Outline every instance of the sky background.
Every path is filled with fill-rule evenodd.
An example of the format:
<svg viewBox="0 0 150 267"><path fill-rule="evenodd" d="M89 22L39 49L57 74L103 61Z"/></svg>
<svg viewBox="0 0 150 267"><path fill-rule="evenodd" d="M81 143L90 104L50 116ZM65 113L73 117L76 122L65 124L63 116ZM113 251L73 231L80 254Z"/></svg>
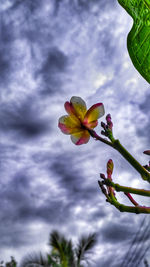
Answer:
<svg viewBox="0 0 150 267"><path fill-rule="evenodd" d="M143 252L147 249L150 237L149 220L148 215L123 214L107 203L98 186L99 173L105 173L107 160L112 158L114 162L114 181L124 185L137 187L150 188L148 184L142 180L136 171L115 151L103 144L92 139L86 145L76 146L70 141L70 137L62 134L57 125L59 117L66 114L63 106L65 101L69 101L72 96L81 96L86 102L88 107L101 101L105 107L106 114L110 113L114 124L114 136L145 166L150 158L142 152L149 149L150 139L150 86L140 75L133 66L128 54L126 46L126 39L132 25L132 20L123 8L118 4L117 0L11 0L2 0L0 4L0 145L0 253L0 259L8 261L12 254L20 262L23 256L30 252L39 251L44 252L48 251L48 242L49 234L54 228L58 230L76 243L80 235L97 232L98 242L92 258L92 267L120 267L123 260L135 235L142 225L146 233L143 239L139 238L134 244L141 246ZM137 197L134 198L142 204L149 204L149 199ZM121 194L117 194L119 201L129 204L128 200ZM100 122L95 131L100 134L101 129ZM150 250L145 256L150 259ZM99 120L105 121L105 116Z"/></svg>

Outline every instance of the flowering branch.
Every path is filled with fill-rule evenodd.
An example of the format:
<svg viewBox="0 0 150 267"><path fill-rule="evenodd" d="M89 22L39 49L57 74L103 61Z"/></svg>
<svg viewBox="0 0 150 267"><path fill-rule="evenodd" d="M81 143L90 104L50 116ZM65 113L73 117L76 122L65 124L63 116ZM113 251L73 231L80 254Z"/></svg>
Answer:
<svg viewBox="0 0 150 267"><path fill-rule="evenodd" d="M93 138L94 137L97 140L104 142L104 140L108 142L107 144L115 149L131 164L140 174L143 179L148 181L149 183L150 181L150 173L146 170L148 169L149 171L150 167L150 166L143 166L127 151L122 145L119 140L114 138L112 130L113 124L111 120L111 117L109 113L106 117L107 124L106 125L103 121L101 124L102 128L103 126L104 132L102 129L101 134L106 136L112 141L110 142L104 139L103 141L100 139L103 139L99 136L93 131L89 131L89 132ZM147 153L144 154L148 154L148 152L146 151Z"/></svg>
<svg viewBox="0 0 150 267"><path fill-rule="evenodd" d="M98 181L98 183L100 187L102 192L106 197L107 202L108 202L113 205L122 212L126 212L124 211L135 213L150 213L150 207L143 206L139 205L131 195L130 193L136 194L144 196L150 197L150 192L149 190L139 189L129 187L121 186L118 184L113 183L112 179L112 175L114 164L113 166L113 161L110 159L107 163L107 179L104 174L101 173L100 176L102 180L103 181ZM115 192L114 190L119 191L117 192L121 191L125 194L134 206L127 206L120 203L118 201L116 197Z"/></svg>
<svg viewBox="0 0 150 267"><path fill-rule="evenodd" d="M114 147L112 143L106 139L103 138L97 134L94 130L90 129L88 129L89 134L90 132L91 137L95 138L96 140L101 141L101 142L106 144L112 147Z"/></svg>
<svg viewBox="0 0 150 267"><path fill-rule="evenodd" d="M63 133L71 136L71 141L76 145L80 145L85 144L90 140L90 136L97 140L110 146L116 150L134 167L144 180L150 182L150 161L148 165L142 166L123 146L118 139L115 139L113 135L113 125L110 113L106 117L106 123L101 122L102 129L101 134L107 138L104 138L98 135L93 129L97 126L99 118L103 116L105 112L104 107L102 103L98 103L93 105L87 110L85 101L79 97L74 97L71 98L70 102L67 101L64 106L68 115L62 116L59 120L58 126ZM99 185L102 191L102 193L106 196L106 200L117 208L121 211L136 213L150 213L150 207L142 206L137 203L131 195L131 194L135 194L150 197L150 192L149 190L133 188L124 186L117 184L112 181L113 161L109 160L107 164L107 179L104 174L101 174L102 181L99 181ZM115 194L115 190L123 192L134 206L127 206L120 203L118 201ZM150 155L150 150L147 150L142 153Z"/></svg>
<svg viewBox="0 0 150 267"><path fill-rule="evenodd" d="M149 214L150 212L150 207L140 206L130 206L124 205L118 202L116 198L112 198L107 195L107 191L105 194L106 198L107 196L106 201L113 205L121 212L126 212L135 213L137 214L142 213ZM103 193L105 193L103 192L107 189L105 189L103 183L99 181L98 182L100 187Z"/></svg>

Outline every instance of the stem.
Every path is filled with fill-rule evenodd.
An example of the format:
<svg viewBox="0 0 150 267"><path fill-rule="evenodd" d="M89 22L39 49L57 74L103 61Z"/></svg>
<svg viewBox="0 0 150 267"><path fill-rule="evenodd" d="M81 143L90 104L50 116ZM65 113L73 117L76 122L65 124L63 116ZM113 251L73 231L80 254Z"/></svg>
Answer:
<svg viewBox="0 0 150 267"><path fill-rule="evenodd" d="M150 214L150 207L142 206L127 206L120 203L119 203L114 195L110 196L108 195L104 186L104 183L100 181L98 181L98 183L103 193L106 197L106 201L113 205L114 206L121 212L127 212L139 214L139 213Z"/></svg>
<svg viewBox="0 0 150 267"><path fill-rule="evenodd" d="M118 139L114 139L112 134L111 138L111 142L103 138L98 135L97 134L94 130L88 129L89 132L91 136L97 140L98 140L112 147L118 151L136 170L140 173L142 178L150 182L150 174L135 158L123 147Z"/></svg>
<svg viewBox="0 0 150 267"><path fill-rule="evenodd" d="M141 174L141 176L144 180L148 180L150 183L150 173L135 159L121 144L118 139L114 140L113 145L113 146L117 151L121 153L124 158Z"/></svg>
<svg viewBox="0 0 150 267"><path fill-rule="evenodd" d="M111 202L109 203L113 205L121 212L127 212L139 214L140 213L149 214L150 212L150 207L142 206L126 206L120 203L116 200L115 199L111 199L111 201L109 198L108 202Z"/></svg>
<svg viewBox="0 0 150 267"><path fill-rule="evenodd" d="M98 140L112 147L113 147L113 144L109 141L103 138L98 135L97 134L94 130L88 129L87 129L91 136L97 140Z"/></svg>
<svg viewBox="0 0 150 267"><path fill-rule="evenodd" d="M138 206L140 205L133 199L133 198L130 193L125 193L127 192L123 193L127 196L132 203L133 205Z"/></svg>
<svg viewBox="0 0 150 267"><path fill-rule="evenodd" d="M150 197L150 190L140 189L134 188L123 186L122 186L107 179L106 179L102 182L105 183L107 185L111 186L118 192L130 193L144 196Z"/></svg>

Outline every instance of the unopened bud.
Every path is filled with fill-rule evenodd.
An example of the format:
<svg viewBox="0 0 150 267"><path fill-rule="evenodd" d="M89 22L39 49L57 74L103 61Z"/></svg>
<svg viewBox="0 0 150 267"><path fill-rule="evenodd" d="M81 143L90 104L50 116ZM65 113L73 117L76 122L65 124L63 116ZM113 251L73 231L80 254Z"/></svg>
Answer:
<svg viewBox="0 0 150 267"><path fill-rule="evenodd" d="M108 176L111 176L112 174L114 165L112 159L109 159L108 163L107 161L107 172Z"/></svg>
<svg viewBox="0 0 150 267"><path fill-rule="evenodd" d="M111 120L111 115L109 113L106 117L107 125L110 130L112 130L113 124Z"/></svg>
<svg viewBox="0 0 150 267"><path fill-rule="evenodd" d="M100 173L100 177L103 179L105 179L105 175L102 173Z"/></svg>
<svg viewBox="0 0 150 267"><path fill-rule="evenodd" d="M104 122L101 122L101 127L105 128L104 129L105 131L106 125Z"/></svg>
<svg viewBox="0 0 150 267"><path fill-rule="evenodd" d="M147 150L142 153L149 155L150 155L150 150Z"/></svg>
<svg viewBox="0 0 150 267"><path fill-rule="evenodd" d="M107 114L106 119L106 121L111 121L111 115L109 114Z"/></svg>
<svg viewBox="0 0 150 267"><path fill-rule="evenodd" d="M107 136L108 136L108 132L107 134L106 132L102 130L101 133L102 135Z"/></svg>

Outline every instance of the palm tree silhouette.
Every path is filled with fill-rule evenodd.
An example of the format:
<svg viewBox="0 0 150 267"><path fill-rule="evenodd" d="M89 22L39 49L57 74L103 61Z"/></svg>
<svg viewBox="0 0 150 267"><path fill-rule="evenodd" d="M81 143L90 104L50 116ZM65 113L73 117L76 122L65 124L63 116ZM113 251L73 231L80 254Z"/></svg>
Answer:
<svg viewBox="0 0 150 267"><path fill-rule="evenodd" d="M20 267L84 267L86 263L90 261L89 253L95 245L96 243L96 234L90 234L87 236L83 236L80 238L76 247L74 247L71 240L69 240L57 231L55 229L50 235L49 240L49 244L52 249L51 248L51 253L44 256L40 253L41 254L33 254L25 256L22 261L20 265Z"/></svg>

